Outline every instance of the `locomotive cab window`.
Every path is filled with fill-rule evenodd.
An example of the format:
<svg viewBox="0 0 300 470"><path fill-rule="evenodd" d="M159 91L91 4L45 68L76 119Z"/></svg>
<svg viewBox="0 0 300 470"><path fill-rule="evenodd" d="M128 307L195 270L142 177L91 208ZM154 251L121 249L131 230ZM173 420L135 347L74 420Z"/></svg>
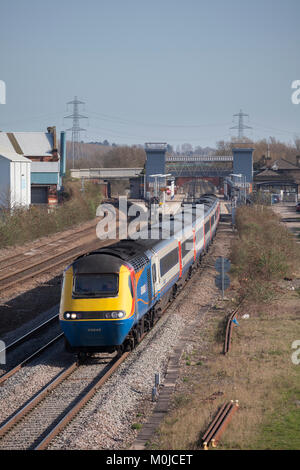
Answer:
<svg viewBox="0 0 300 470"><path fill-rule="evenodd" d="M79 274L80 273L74 275L73 292L73 297L115 297L118 293L118 274Z"/></svg>

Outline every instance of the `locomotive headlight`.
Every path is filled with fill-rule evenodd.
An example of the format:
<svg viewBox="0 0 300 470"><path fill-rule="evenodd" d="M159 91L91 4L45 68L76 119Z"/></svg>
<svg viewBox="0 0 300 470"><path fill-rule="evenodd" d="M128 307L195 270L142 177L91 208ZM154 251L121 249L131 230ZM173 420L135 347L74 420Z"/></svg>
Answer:
<svg viewBox="0 0 300 470"><path fill-rule="evenodd" d="M76 314L78 313L72 312L65 312L64 314L64 318L68 320L73 319L78 319L79 315Z"/></svg>
<svg viewBox="0 0 300 470"><path fill-rule="evenodd" d="M109 320L114 319L120 319L125 317L126 316L126 312L122 311L93 311L91 312L65 312L63 316L65 320L89 320L93 319L98 320L105 319Z"/></svg>
<svg viewBox="0 0 300 470"><path fill-rule="evenodd" d="M125 315L126 314L122 311L115 311L111 312L111 317L114 319L123 318Z"/></svg>
<svg viewBox="0 0 300 470"><path fill-rule="evenodd" d="M122 318L126 315L124 311L110 311L112 312L107 312L106 314L106 318L109 319L118 319Z"/></svg>
<svg viewBox="0 0 300 470"><path fill-rule="evenodd" d="M108 311L107 313L106 311L104 315L105 319L118 319L122 318L126 315L124 311Z"/></svg>

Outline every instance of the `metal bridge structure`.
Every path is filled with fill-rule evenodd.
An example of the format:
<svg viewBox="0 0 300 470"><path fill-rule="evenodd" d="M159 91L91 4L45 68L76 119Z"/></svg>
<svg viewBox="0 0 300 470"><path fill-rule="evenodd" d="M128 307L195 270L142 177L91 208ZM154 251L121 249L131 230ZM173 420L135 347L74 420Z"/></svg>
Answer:
<svg viewBox="0 0 300 470"><path fill-rule="evenodd" d="M210 178L220 182L220 180L233 174L241 174L245 176L247 182L252 183L253 177L253 148L237 147L232 148L232 155L214 155L210 154L204 155L197 155L193 154L189 155L175 154L167 155L167 143L145 143L146 161L146 177L147 183L151 181L152 176L156 174L170 175L176 178L176 183L180 184L192 179L203 179Z"/></svg>
<svg viewBox="0 0 300 470"><path fill-rule="evenodd" d="M166 172L177 178L179 177L184 178L225 177L230 175L233 171L233 156L227 155L223 156L215 155L170 155L165 158Z"/></svg>
<svg viewBox="0 0 300 470"><path fill-rule="evenodd" d="M126 179L134 177L139 176L143 170L141 166L140 168L98 168L76 169L71 169L70 171L72 179L73 178L83 179L82 178L89 180L94 179Z"/></svg>

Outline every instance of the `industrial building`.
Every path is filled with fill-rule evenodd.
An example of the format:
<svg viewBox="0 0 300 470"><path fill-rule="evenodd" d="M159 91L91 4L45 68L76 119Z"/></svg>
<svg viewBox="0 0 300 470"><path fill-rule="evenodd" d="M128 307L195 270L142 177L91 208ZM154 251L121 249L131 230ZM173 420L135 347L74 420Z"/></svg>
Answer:
<svg viewBox="0 0 300 470"><path fill-rule="evenodd" d="M58 192L61 186L61 179L65 172L65 161L66 157L65 144L65 133L61 132L60 145L60 155L58 152L57 146L56 127L48 127L46 132L0 132L0 205L4 207L27 206L31 204L56 204L58 201Z"/></svg>

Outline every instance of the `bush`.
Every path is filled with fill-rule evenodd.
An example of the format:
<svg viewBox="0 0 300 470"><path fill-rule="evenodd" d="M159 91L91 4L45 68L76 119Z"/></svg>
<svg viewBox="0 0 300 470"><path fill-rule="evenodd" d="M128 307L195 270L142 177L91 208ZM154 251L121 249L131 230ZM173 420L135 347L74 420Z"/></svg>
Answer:
<svg viewBox="0 0 300 470"><path fill-rule="evenodd" d="M233 265L232 271L239 281L241 295L248 297L255 296L256 300L268 301L274 293L274 282L287 277L292 277L294 271L299 261L299 248L296 244L291 234L271 209L265 206L254 205L250 207L245 206L238 209L236 215L236 225L238 232L238 237L233 243L231 249L231 257Z"/></svg>
<svg viewBox="0 0 300 470"><path fill-rule="evenodd" d="M83 194L79 191L73 191L71 198L57 207L50 210L47 206L31 206L29 209L19 208L14 209L13 212L7 211L3 211L0 218L0 248L23 243L48 235L55 233L76 225L82 222L92 219L96 216L96 209L101 201L101 196L97 185L89 184L86 188Z"/></svg>

